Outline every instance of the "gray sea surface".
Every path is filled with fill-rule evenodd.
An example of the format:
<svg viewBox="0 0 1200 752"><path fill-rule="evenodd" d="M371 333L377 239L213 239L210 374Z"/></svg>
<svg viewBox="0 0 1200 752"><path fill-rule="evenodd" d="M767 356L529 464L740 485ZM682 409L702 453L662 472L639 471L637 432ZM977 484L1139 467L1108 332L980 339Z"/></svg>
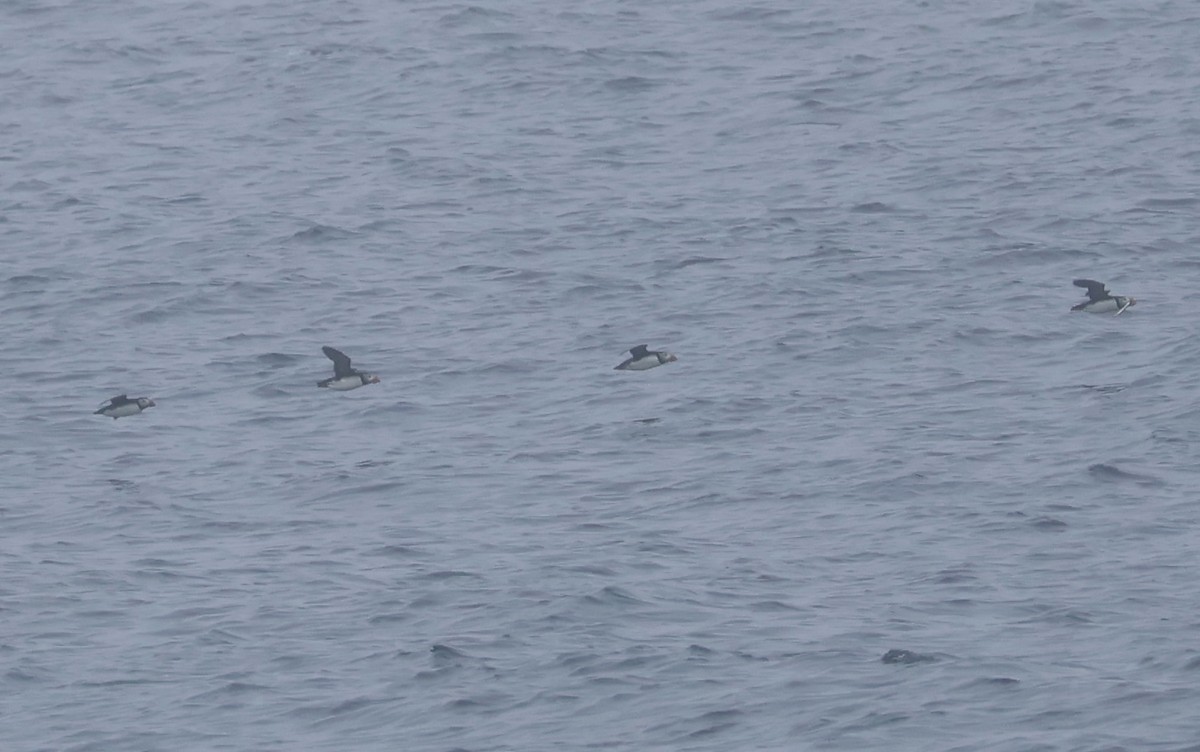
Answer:
<svg viewBox="0 0 1200 752"><path fill-rule="evenodd" d="M0 310L4 429L0 434L0 749L5 752L749 750L1200 751L1200 338L1200 3L1102 0L560 2L9 0L0 5ZM1139 299L1123 316L1071 314L1080 276ZM343 394L315 388L332 371L321 345L340 348L383 383ZM678 362L640 373L612 370L640 342L679 354ZM114 421L91 412L119 392L158 400L145 414Z"/></svg>

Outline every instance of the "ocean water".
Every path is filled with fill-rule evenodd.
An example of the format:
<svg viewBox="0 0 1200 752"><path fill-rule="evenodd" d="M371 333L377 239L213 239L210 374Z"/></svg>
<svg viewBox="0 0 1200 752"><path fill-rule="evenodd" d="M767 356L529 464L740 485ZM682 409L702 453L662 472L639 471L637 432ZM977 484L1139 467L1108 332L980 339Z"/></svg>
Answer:
<svg viewBox="0 0 1200 752"><path fill-rule="evenodd" d="M15 0L0 5L0 310L5 426L0 443L0 750L559 752L563 750L1200 750L1200 506L1200 345L1193 331L1200 299L1200 7L1183 1L671 2L129 2ZM1098 279L1139 302L1122 316L1071 314L1077 276ZM331 371L320 346L338 346L383 382L347 394L315 388ZM677 352L679 361L641 374L611 370L636 343ZM158 400L144 415L113 421L91 411L121 392Z"/></svg>

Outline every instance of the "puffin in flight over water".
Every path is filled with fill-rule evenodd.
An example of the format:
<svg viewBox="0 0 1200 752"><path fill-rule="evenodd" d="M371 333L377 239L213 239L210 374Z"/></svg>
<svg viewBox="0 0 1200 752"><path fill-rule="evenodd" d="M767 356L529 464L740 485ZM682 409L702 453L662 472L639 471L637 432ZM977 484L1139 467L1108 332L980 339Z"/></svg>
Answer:
<svg viewBox="0 0 1200 752"><path fill-rule="evenodd" d="M115 419L139 414L148 408L156 406L155 400L148 398L140 398L130 399L124 394L120 394L106 401L92 414L100 414Z"/></svg>
<svg viewBox="0 0 1200 752"><path fill-rule="evenodd" d="M1088 299L1072 307L1071 311L1081 311L1095 313L1101 313L1114 312L1118 315L1137 303L1133 297L1111 295L1105 284L1090 279L1075 279L1072 284L1082 288L1086 288Z"/></svg>
<svg viewBox="0 0 1200 752"><path fill-rule="evenodd" d="M366 374L352 368L350 358L338 350L328 346L323 346L322 351L334 364L334 376L317 383L318 387L334 389L340 391L352 390L368 384L380 383L379 377L373 374Z"/></svg>
<svg viewBox="0 0 1200 752"><path fill-rule="evenodd" d="M613 370L647 370L667 363L676 361L677 357L673 354L665 351L652 351L647 349L647 345L643 344L636 346L629 350L631 357L616 366Z"/></svg>

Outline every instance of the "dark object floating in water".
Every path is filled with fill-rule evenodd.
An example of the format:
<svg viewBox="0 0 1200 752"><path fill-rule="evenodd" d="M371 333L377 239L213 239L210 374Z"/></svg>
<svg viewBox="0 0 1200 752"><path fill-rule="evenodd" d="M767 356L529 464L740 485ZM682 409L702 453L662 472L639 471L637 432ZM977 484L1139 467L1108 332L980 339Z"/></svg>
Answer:
<svg viewBox="0 0 1200 752"><path fill-rule="evenodd" d="M890 649L882 656L881 661L887 664L913 664L927 662L932 662L936 660L933 656L917 653L903 649Z"/></svg>
<svg viewBox="0 0 1200 752"><path fill-rule="evenodd" d="M1111 385L1101 385L1083 384L1079 387L1091 390L1104 394L1117 393L1128 388L1126 385L1121 385L1117 384Z"/></svg>
<svg viewBox="0 0 1200 752"><path fill-rule="evenodd" d="M1152 476L1123 470L1113 465L1097 463L1087 467L1090 474L1104 481L1130 481L1143 486L1161 486L1165 484L1162 479Z"/></svg>
<svg viewBox="0 0 1200 752"><path fill-rule="evenodd" d="M1051 531L1051 532L1064 530L1068 527L1067 523L1059 519L1052 517L1042 515L1031 521L1031 524L1036 528L1045 531Z"/></svg>
<svg viewBox="0 0 1200 752"><path fill-rule="evenodd" d="M1115 315L1120 315L1128 308L1136 304L1136 300L1131 297L1111 295L1105 284L1090 279L1077 279L1072 282L1077 287L1086 288L1088 300L1073 306L1070 311L1081 311L1093 313L1106 313L1115 311Z"/></svg>

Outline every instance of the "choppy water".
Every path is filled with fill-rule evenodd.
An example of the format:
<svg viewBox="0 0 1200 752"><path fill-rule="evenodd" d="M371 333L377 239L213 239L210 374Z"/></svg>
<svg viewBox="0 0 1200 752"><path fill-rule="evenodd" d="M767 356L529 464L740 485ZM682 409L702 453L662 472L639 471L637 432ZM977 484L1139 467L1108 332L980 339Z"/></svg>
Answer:
<svg viewBox="0 0 1200 752"><path fill-rule="evenodd" d="M1200 347L1194 334L1200 269L1200 10L1190 2L625 3L233 2L28 2L0 4L0 314L7 428L0 437L0 750L138 750L1179 750L1200 748L1200 678L1197 477ZM1069 314L1076 276L1099 278L1140 303L1122 317ZM322 344L340 347L384 383L343 395L314 388L331 371ZM610 370L640 342L678 352L680 361L642 374ZM90 412L119 391L159 401L146 415L112 422Z"/></svg>

